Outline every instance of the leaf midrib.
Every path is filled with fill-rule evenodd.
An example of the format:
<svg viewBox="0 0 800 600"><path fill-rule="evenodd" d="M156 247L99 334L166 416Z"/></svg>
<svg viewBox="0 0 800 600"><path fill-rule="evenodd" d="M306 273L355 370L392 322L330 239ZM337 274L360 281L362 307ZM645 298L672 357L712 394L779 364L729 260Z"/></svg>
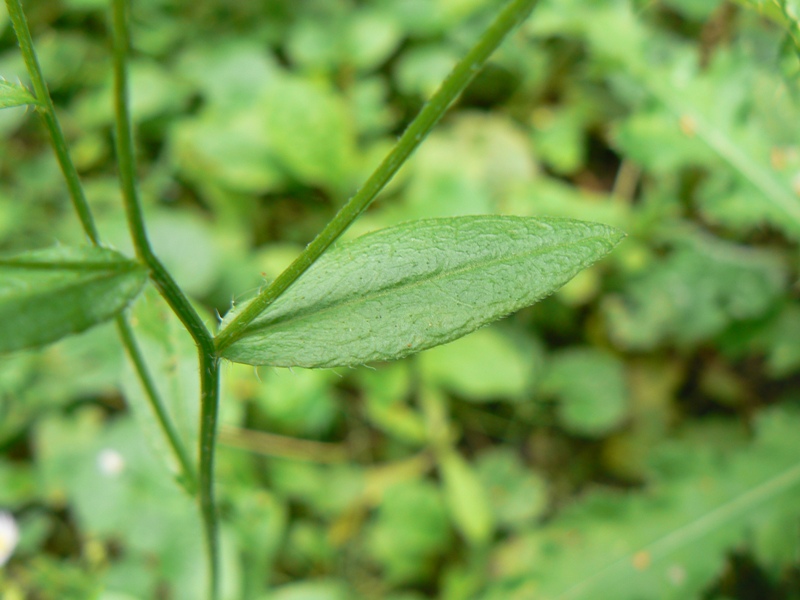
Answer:
<svg viewBox="0 0 800 600"><path fill-rule="evenodd" d="M37 261L25 262L25 260L13 259L0 259L0 268L27 270L38 270L86 271L89 272L95 271L112 270L119 272L127 272L142 266L135 261L124 259L116 259L108 261Z"/></svg>
<svg viewBox="0 0 800 600"><path fill-rule="evenodd" d="M572 242L556 244L484 261L469 261L462 267L416 281L401 283L395 286L385 287L363 296L354 297L319 308L310 307L304 310L287 315L288 318L269 321L256 321L246 329L240 341L245 340L251 334L279 325L284 325L303 320L310 315L318 315L337 310L343 307L366 303L400 290L407 290L442 279L508 262L513 262L524 257L526 258L563 248L575 246L585 242L594 240L609 241L609 237L597 235L584 237L578 242Z"/></svg>
<svg viewBox="0 0 800 600"><path fill-rule="evenodd" d="M117 276L130 274L137 269L132 268L123 270L104 272L98 271L96 275L67 282L63 285L58 286L53 288L49 288L45 291L38 287L32 288L32 293L27 293L17 296L9 296L4 298L0 294L0 306L11 304L22 301L30 300L39 297L45 297L74 290L81 287L88 286ZM136 263L130 263L135 266L140 266Z"/></svg>

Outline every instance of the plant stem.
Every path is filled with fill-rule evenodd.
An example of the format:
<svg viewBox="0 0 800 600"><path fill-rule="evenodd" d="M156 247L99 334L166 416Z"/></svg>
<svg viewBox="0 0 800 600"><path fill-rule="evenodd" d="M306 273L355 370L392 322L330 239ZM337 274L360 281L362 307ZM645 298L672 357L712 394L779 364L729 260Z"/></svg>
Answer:
<svg viewBox="0 0 800 600"><path fill-rule="evenodd" d="M341 444L314 441L273 434L262 431L246 429L223 425L219 433L219 441L221 445L244 450L268 456L323 463L341 463L348 459L347 448Z"/></svg>
<svg viewBox="0 0 800 600"><path fill-rule="evenodd" d="M112 0L114 45L113 52L114 76L115 141L117 155L120 181L129 229L137 256L150 268L153 282L187 329L201 350L213 350L213 344L210 333L188 299L154 253L147 236L143 213L136 185L136 178L132 129L128 97L127 57L129 44L127 6L126 0Z"/></svg>
<svg viewBox="0 0 800 600"><path fill-rule="evenodd" d="M243 335L248 325L305 272L371 203L440 119L449 107L480 70L488 58L512 30L525 19L539 0L511 0L496 17L478 41L460 61L405 131L395 146L369 178L365 184L340 210L297 259L264 290L242 309L223 330L219 332L215 340L218 354Z"/></svg>
<svg viewBox="0 0 800 600"><path fill-rule="evenodd" d="M33 45L28 25L19 0L6 0L6 5L16 33L29 76L32 80L36 97L41 104L39 111L42 116L61 169L67 183L69 195L86 234L94 246L101 246L101 241L91 211L83 190L77 170L72 160L39 63ZM120 338L145 390L148 401L168 440L182 471L179 480L189 494L195 495L197 487L197 476L186 451L174 427L170 421L163 401L156 387L137 343L130 324L125 314L116 317L115 322Z"/></svg>
<svg viewBox="0 0 800 600"><path fill-rule="evenodd" d="M134 336L132 328L128 320L121 315L116 318L117 329L140 379L160 426L164 432L175 455L180 465L181 474L180 481L185 490L193 497L197 492L198 483L194 467L167 412L153 379L148 370L143 356Z"/></svg>
<svg viewBox="0 0 800 600"><path fill-rule="evenodd" d="M209 599L217 600L219 592L219 555L218 522L214 491L214 464L217 435L220 359L212 354L201 353L200 365L201 373L201 401L200 452L200 490L199 499L205 534L209 575Z"/></svg>
<svg viewBox="0 0 800 600"><path fill-rule="evenodd" d="M136 186L133 138L129 106L127 67L129 39L127 0L112 0L112 11L115 121L116 145L121 186L129 228L137 255L150 269L151 280L189 332L198 347L201 378L201 402L199 500L205 530L209 568L209 599L217 599L219 586L217 514L214 497L214 463L219 395L219 361L211 334L180 288L153 252L147 236L142 209Z"/></svg>
<svg viewBox="0 0 800 600"><path fill-rule="evenodd" d="M94 245L100 245L100 237L83 190L78 174L71 159L63 132L55 113L55 109L36 54L34 50L30 32L20 0L5 0L6 7L18 40L27 71L32 82L36 98L42 105L36 108L41 114L50 135L52 145L62 172L67 184L71 201L86 234Z"/></svg>

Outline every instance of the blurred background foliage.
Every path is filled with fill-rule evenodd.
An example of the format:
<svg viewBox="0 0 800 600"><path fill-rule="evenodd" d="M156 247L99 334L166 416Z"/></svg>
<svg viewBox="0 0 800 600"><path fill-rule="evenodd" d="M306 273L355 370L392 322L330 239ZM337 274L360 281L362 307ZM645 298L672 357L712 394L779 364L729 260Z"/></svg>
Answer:
<svg viewBox="0 0 800 600"><path fill-rule="evenodd" d="M245 600L630 598L787 599L800 597L800 317L797 278L800 225L800 125L796 6L789 0L543 0L531 19L505 43L434 133L347 236L419 217L483 213L565 216L610 223L630 235L611 256L541 303L454 343L393 364L315 372L225 365L218 478L223 524L224 598ZM132 97L143 196L154 247L210 322L279 273L367 176L431 92L502 4L495 0L138 0L133 3ZM174 483L166 449L112 331L105 326L39 351L5 356L0 363L0 507L13 513L21 529L20 545L0 573L2 599L201 599L205 584L201 531L195 506ZM105 0L27 2L38 51L103 236L115 248L130 252L113 159L110 63ZM29 110L0 110L0 251L84 242L43 130ZM188 441L197 437L197 372L193 345L155 293L147 293L132 310L136 329L180 430ZM5 10L0 7L0 75L27 80Z"/></svg>

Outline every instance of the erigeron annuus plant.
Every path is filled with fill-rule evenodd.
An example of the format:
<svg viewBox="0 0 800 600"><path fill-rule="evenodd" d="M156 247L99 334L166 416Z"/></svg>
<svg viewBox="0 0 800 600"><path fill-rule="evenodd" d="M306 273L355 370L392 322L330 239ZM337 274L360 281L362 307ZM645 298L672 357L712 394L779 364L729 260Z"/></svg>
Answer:
<svg viewBox="0 0 800 600"><path fill-rule="evenodd" d="M115 138L120 183L136 258L129 258L103 246L39 66L20 0L5 0L34 90L10 81L0 82L0 107L31 105L43 119L74 205L90 245L82 247L54 247L0 257L0 315L4 324L0 353L41 346L112 319L181 470L180 484L198 500L204 523L209 569L209 598L218 597L218 519L214 499L214 457L218 412L220 362L224 359L256 365L315 367L353 366L379 360L391 360L453 340L545 297L614 248L624 235L610 226L566 219L528 218L490 215L424 220L400 224L333 247L338 237L364 211L420 143L501 42L531 12L537 0L511 0L452 71L372 175L304 251L283 273L250 300L239 304L225 316L217 333L208 328L151 248L137 190L127 80L129 33L126 0L112 0L111 19L113 35ZM197 467L173 423L137 343L126 311L148 282L156 287L194 339L199 356L201 420Z"/></svg>

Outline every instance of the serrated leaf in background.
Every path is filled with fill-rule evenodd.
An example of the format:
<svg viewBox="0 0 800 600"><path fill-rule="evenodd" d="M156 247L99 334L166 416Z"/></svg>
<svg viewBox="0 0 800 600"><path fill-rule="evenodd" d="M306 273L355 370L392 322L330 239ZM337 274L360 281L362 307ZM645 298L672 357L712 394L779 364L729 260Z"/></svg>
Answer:
<svg viewBox="0 0 800 600"><path fill-rule="evenodd" d="M766 540L759 532L773 531L772 524L796 516L800 497L800 453L796 429L800 424L797 410L778 408L763 414L758 421L758 438L752 443L726 448L725 445L717 445L700 424L685 441L675 440L655 453L661 464L649 494L595 491L547 525L516 536L498 547L494 557L495 581L481 597L482 600L521 599L533 596L544 599L681 599L696 597L722 569L727 552L736 545L747 548L755 540ZM788 551L775 553L775 545L768 555L782 565L793 559L798 548L796 535ZM729 447L734 437L729 430L725 441Z"/></svg>
<svg viewBox="0 0 800 600"><path fill-rule="evenodd" d="M652 348L658 344L669 342L684 346L691 346L719 334L733 322L765 316L779 298L786 282L786 266L778 255L701 235L690 235L677 243L672 253L640 277L632 279L621 297L609 296L603 303L612 338L623 347L634 349Z"/></svg>

